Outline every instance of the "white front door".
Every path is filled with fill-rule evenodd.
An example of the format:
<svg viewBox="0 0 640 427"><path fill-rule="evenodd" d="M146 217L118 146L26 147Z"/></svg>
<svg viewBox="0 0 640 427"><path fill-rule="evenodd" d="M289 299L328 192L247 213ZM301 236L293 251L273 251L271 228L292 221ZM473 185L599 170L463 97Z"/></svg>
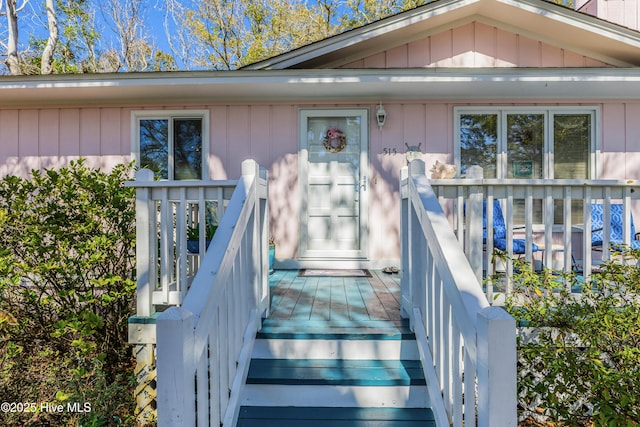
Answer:
<svg viewBox="0 0 640 427"><path fill-rule="evenodd" d="M300 111L300 161L301 221L299 257L309 259L366 259L368 255L367 248L368 212L368 109L315 109Z"/></svg>

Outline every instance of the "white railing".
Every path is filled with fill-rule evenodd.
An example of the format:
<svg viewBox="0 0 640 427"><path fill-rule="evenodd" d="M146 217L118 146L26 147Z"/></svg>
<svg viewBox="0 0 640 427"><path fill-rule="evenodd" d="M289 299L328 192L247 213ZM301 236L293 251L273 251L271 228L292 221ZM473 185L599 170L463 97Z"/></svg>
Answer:
<svg viewBox="0 0 640 427"><path fill-rule="evenodd" d="M156 322L159 313L168 307L182 304L205 254L207 225L210 229L223 215L238 181L220 181L155 181L153 172L143 168L136 173L136 180L125 184L136 189L136 261L137 277L136 314L129 319L129 343L135 345L137 387L135 391L138 419L143 425L156 417L156 368L155 364ZM188 235L197 229L198 237L192 242L188 240Z"/></svg>
<svg viewBox="0 0 640 427"><path fill-rule="evenodd" d="M243 177L238 182L209 248L203 258L199 269L180 307L171 307L158 316L156 324L157 356L157 414L159 426L235 425L239 408L239 397L246 378L255 334L259 327L262 315L268 312L269 295L268 280L268 214L266 173L251 159L242 164Z"/></svg>
<svg viewBox="0 0 640 427"><path fill-rule="evenodd" d="M222 181L155 181L152 170L142 169L137 172L135 181L126 184L136 189L136 264L138 275L137 316L150 316L157 311L155 307L161 307L181 304L196 273L206 249L206 230L223 215L237 181L226 180ZM190 230L197 230L199 235L195 242L197 249L192 252L188 250L188 235Z"/></svg>
<svg viewBox="0 0 640 427"><path fill-rule="evenodd" d="M424 161L414 159L401 173L401 197L402 271L401 292L403 313L410 318L417 340L429 392L430 401L438 426L500 426L509 427L517 425L516 359L516 321L501 308L490 306L475 275L425 174Z"/></svg>
<svg viewBox="0 0 640 427"><path fill-rule="evenodd" d="M476 170L470 175L478 177L463 179L431 180L430 184L441 205L447 210L449 220L465 250L476 276L480 279L493 277L497 267L505 272L503 280L505 294L511 292L513 267L511 260L515 257L523 257L537 268L543 267L567 272L578 269L586 277L590 275L594 266L610 257L609 245L605 244L596 248L592 246L592 234L598 230L593 229L591 218L591 204L601 204L603 208L603 226L600 230L604 242L609 242L611 233L611 205L617 204L622 206L622 230L623 243L629 244L632 238L632 212L640 207L637 201L640 197L640 182L633 180L620 181L612 180L578 180L482 179L482 170ZM512 239L507 239L507 253L502 267L492 260L494 249L493 238L483 242L483 201L490 207L496 200L500 202L506 226L506 236L522 239L526 250L524 254L514 255ZM493 209L486 209L486 236L493 236ZM495 288L487 283L486 289L488 301L499 303L502 299L493 294ZM538 251L532 251L532 243L536 243Z"/></svg>

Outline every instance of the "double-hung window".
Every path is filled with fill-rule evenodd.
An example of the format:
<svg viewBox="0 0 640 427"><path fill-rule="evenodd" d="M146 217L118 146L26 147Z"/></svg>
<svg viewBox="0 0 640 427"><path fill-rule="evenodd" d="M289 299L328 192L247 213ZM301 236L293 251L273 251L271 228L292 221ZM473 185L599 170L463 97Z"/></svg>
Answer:
<svg viewBox="0 0 640 427"><path fill-rule="evenodd" d="M160 179L174 180L193 179L205 179L208 175L207 171L208 121L208 111L194 110L167 111L140 111L132 113L133 132L132 139L134 145L133 150L138 166L152 169Z"/></svg>
<svg viewBox="0 0 640 427"><path fill-rule="evenodd" d="M599 111L597 107L460 107L455 109L455 159L463 177L470 166L478 165L483 168L484 178L513 179L593 179L597 177L596 156L598 145L596 140ZM541 221L542 209L540 203L536 203L534 217ZM576 215L580 215L579 202L573 209ZM515 215L522 211L516 206Z"/></svg>

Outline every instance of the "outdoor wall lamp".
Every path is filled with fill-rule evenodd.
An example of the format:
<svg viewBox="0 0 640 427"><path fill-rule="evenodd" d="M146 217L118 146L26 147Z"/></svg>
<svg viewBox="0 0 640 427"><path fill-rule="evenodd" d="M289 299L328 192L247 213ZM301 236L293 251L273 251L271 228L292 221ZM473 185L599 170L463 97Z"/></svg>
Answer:
<svg viewBox="0 0 640 427"><path fill-rule="evenodd" d="M381 102L380 102L378 107L377 108L376 113L376 117L377 123L380 129L381 130L385 123L387 114Z"/></svg>

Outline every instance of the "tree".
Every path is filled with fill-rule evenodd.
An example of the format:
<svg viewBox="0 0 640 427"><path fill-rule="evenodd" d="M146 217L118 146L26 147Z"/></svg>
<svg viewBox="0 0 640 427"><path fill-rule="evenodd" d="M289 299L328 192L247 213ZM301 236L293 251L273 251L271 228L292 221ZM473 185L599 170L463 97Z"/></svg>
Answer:
<svg viewBox="0 0 640 427"><path fill-rule="evenodd" d="M18 38L19 34L18 25L18 14L27 4L29 0L25 0L18 8L16 0L5 0L4 8L4 12L2 12L3 8L2 0L0 0L0 16L7 16L7 41L5 45L7 59L4 61L11 75L17 75L22 74L20 64L18 53Z"/></svg>
<svg viewBox="0 0 640 427"><path fill-rule="evenodd" d="M49 32L49 36L44 50L42 55L41 66L41 74L50 74L53 72L53 68L52 64L54 51L58 40L58 28L56 15L54 5L54 0L46 0L45 4L46 8Z"/></svg>
<svg viewBox="0 0 640 427"><path fill-rule="evenodd" d="M146 33L144 24L145 0L108 0L99 4L103 15L110 25L116 36L117 48L113 48L106 52L102 62L102 71L110 71L114 72L123 71L136 72L169 69L175 69L175 65L170 56L164 55L152 43L146 40L150 39Z"/></svg>

